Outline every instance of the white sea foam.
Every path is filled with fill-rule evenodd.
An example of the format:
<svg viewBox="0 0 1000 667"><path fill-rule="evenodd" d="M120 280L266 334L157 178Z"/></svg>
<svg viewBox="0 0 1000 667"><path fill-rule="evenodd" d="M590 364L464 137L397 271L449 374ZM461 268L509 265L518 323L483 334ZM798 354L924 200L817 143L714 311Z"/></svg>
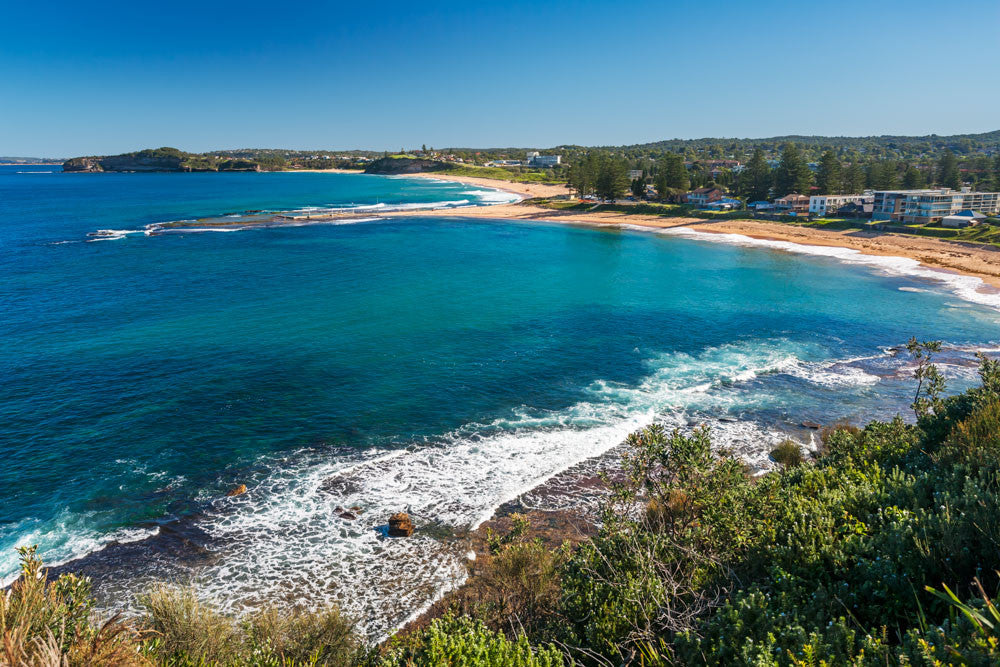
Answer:
<svg viewBox="0 0 1000 667"><path fill-rule="evenodd" d="M656 420L681 429L703 422L712 425L715 445L731 449L759 470L769 468L768 451L787 434L779 429L748 421L720 420L706 415L737 415L774 400L761 390L740 390L742 384L781 373L799 374L807 381L835 384L837 374L847 377L845 384L855 383L854 371L832 364L807 364L799 358L811 351L784 340L741 343L709 348L696 355L664 354L648 360L649 374L635 385L599 380L586 389L584 399L562 410L540 410L526 406L490 423L470 424L431 442L399 450L370 452L351 459L325 460L317 456L291 457L271 464L276 471L242 497L216 500L202 526L219 546L217 562L196 574L201 592L232 612L268 599L284 599L315 606L335 601L359 620L360 628L374 636L382 636L464 580L467 544L437 539L427 529L406 540L386 539L382 532L388 516L395 511L409 511L420 527L434 526L461 534L488 519L499 505L522 495L558 473L618 446L628 433ZM342 518L337 508L361 507L356 519Z"/></svg>
<svg viewBox="0 0 1000 667"><path fill-rule="evenodd" d="M117 229L100 229L88 234L88 242L111 240L120 240L131 234L143 233L144 230L125 229L121 230Z"/></svg>
<svg viewBox="0 0 1000 667"><path fill-rule="evenodd" d="M458 194L473 196L477 198L478 203L486 205L506 204L519 202L523 199L520 195L502 190L488 189L477 189L475 190L464 191Z"/></svg>
<svg viewBox="0 0 1000 667"><path fill-rule="evenodd" d="M922 278L938 282L963 299L1000 310L1000 292L990 288L979 278L926 267L916 260L904 257L867 255L856 249L827 246L808 245L776 240L758 239L739 234L715 233L679 227L654 230L658 233L720 243L768 248L796 253L830 257L846 263L867 265L887 274ZM650 228L629 225L629 228L646 231Z"/></svg>
<svg viewBox="0 0 1000 667"><path fill-rule="evenodd" d="M40 551L44 556L46 566L55 567L97 551L114 542L125 543L145 539L158 533L160 528L124 527L106 534L99 533L88 526L92 517L91 513L72 513L65 509L54 519L43 523L35 519L26 519L13 525L4 532L17 536L16 543L0 552L0 573L6 573L0 580L0 589L12 583L18 576L18 555L13 547L20 546L38 545ZM0 533L0 542L6 547L8 541L4 533Z"/></svg>

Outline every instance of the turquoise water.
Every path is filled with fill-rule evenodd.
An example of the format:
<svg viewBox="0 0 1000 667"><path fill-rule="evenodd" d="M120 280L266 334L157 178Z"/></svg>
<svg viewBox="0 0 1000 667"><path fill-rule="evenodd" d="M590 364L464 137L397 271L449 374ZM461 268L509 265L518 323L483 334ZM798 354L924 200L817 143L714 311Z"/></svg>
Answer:
<svg viewBox="0 0 1000 667"><path fill-rule="evenodd" d="M627 231L456 218L386 217L348 224L145 235L141 230L157 222L245 212L359 205L465 205L499 200L495 192L435 181L332 174L61 174L46 168L0 167L0 369L0 578L16 571L15 545L35 542L53 563L73 560L112 589L134 591L156 577L196 576L204 593L234 608L259 596L285 595L314 605L335 598L375 631L393 625L459 577L459 560L432 537L385 541L379 531L389 512L407 508L421 521L459 530L477 524L499 505L561 469L614 447L628 431L656 419L683 427L712 423L718 439L764 470L770 445L789 435L811 444L799 421L863 420L906 410L911 384L907 362L885 352L913 335L948 341L947 371L955 389L972 382L971 351L996 344L1000 312L956 295L977 298L962 281L942 282L891 261L866 265L739 244ZM405 563L417 586L388 604L379 572ZM102 240L87 235L101 229L139 232ZM251 488L244 497L222 497L237 482ZM353 522L337 515L353 505L364 510Z"/></svg>

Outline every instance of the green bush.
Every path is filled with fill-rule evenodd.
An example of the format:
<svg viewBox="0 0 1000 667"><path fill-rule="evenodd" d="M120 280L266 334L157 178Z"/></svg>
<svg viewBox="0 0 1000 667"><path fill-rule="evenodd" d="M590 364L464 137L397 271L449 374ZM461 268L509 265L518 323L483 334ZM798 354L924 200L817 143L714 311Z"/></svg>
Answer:
<svg viewBox="0 0 1000 667"><path fill-rule="evenodd" d="M326 665L337 667L357 664L363 655L360 643L354 634L352 623L335 609L310 612L295 609L281 613L271 608L248 616L241 622L221 614L210 605L199 600L192 589L160 586L142 598L141 602L146 611L144 623L155 639L149 648L158 661L181 665Z"/></svg>
<svg viewBox="0 0 1000 667"><path fill-rule="evenodd" d="M52 665L75 664L98 665L148 665L142 653L139 634L134 627L115 618L100 621L94 614L90 580L69 574L50 582L34 547L19 548L21 560L21 576L5 591L0 594L0 665Z"/></svg>
<svg viewBox="0 0 1000 667"><path fill-rule="evenodd" d="M465 617L456 618L449 616L432 622L428 627L391 646L382 662L383 667L399 666L470 667L557 667L564 664L563 655L553 646L542 646L533 648L522 633L513 641L501 633L490 630L481 622Z"/></svg>
<svg viewBox="0 0 1000 667"><path fill-rule="evenodd" d="M792 440L786 439L770 451L770 458L776 462L786 467L791 467L799 465L803 462L803 456L801 446Z"/></svg>

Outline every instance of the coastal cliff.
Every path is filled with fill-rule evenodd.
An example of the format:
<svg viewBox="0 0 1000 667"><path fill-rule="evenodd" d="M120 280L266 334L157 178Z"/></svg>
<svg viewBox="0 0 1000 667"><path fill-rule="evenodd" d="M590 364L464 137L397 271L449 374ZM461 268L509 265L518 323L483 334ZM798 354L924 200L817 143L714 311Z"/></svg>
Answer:
<svg viewBox="0 0 1000 667"><path fill-rule="evenodd" d="M219 158L215 156L188 153L172 148L164 147L111 156L93 156L72 158L63 163L63 170L67 172L187 172L210 171L261 171L267 169L260 162L252 159L228 158Z"/></svg>
<svg viewBox="0 0 1000 667"><path fill-rule="evenodd" d="M450 166L440 161L416 158L404 158L384 157L373 162L366 168L364 173L370 174L387 175L420 173L446 170Z"/></svg>

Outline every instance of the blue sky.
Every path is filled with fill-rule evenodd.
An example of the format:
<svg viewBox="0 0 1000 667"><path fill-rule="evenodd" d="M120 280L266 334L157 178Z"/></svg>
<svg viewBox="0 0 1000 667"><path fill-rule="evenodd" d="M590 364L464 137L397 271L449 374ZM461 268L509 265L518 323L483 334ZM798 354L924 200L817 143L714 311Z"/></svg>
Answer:
<svg viewBox="0 0 1000 667"><path fill-rule="evenodd" d="M637 143L673 137L962 133L999 129L1000 1L937 2L907 1L586 2L331 2L73 2L4 2L0 30L0 155L57 156L112 153L165 144L192 151L245 147L398 149L420 146L545 146Z"/></svg>

